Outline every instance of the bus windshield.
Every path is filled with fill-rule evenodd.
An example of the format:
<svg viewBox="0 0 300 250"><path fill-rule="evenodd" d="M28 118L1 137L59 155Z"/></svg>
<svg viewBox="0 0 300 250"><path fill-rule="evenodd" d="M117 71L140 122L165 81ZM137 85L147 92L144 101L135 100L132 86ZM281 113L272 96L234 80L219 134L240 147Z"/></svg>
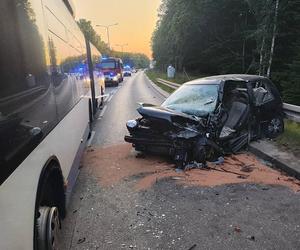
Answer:
<svg viewBox="0 0 300 250"><path fill-rule="evenodd" d="M101 66L100 64L101 69L112 69L116 68L116 63L113 61L104 61L106 62L101 62Z"/></svg>

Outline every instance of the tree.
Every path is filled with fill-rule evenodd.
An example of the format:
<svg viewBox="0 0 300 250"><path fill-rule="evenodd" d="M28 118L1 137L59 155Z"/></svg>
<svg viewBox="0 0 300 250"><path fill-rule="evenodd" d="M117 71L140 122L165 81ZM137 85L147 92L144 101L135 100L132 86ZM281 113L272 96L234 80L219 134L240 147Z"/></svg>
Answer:
<svg viewBox="0 0 300 250"><path fill-rule="evenodd" d="M158 68L165 71L166 67L170 64L174 65L179 71L184 69L203 75L234 73L247 73L265 75L270 77L280 89L284 99L295 103L297 98L300 99L299 92L295 91L296 95L292 93L290 82L297 89L298 76L296 71L299 60L300 29L300 1L282 0L183 0L163 0L159 12L159 18L156 28L153 33L152 40L153 57Z"/></svg>
<svg viewBox="0 0 300 250"><path fill-rule="evenodd" d="M91 22L84 19L80 19L78 22L78 24L80 28L88 40L103 54L110 54L111 52L108 45L104 42L102 41L100 36L97 34L92 25Z"/></svg>

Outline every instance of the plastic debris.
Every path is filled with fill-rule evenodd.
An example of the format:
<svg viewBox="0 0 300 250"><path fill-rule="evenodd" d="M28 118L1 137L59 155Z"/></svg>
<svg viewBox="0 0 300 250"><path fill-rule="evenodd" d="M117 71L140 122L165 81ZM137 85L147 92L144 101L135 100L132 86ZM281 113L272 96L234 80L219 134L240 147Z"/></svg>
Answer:
<svg viewBox="0 0 300 250"><path fill-rule="evenodd" d="M211 163L218 165L220 165L224 164L225 159L223 158L225 157L220 156L222 157L219 157L217 161Z"/></svg>
<svg viewBox="0 0 300 250"><path fill-rule="evenodd" d="M202 163L195 162L191 162L193 163L188 164L184 167L184 171L188 171L194 169L202 169L207 167L207 165Z"/></svg>

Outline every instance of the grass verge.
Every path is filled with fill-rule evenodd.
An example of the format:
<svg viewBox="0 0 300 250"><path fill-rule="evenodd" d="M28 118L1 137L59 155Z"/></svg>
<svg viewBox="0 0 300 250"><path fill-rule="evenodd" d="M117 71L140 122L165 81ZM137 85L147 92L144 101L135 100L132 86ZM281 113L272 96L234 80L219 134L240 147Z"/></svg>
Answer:
<svg viewBox="0 0 300 250"><path fill-rule="evenodd" d="M283 147L287 150L292 151L295 155L300 157L300 123L297 123L293 121L287 120L285 122L285 132L275 140L276 144L281 147Z"/></svg>
<svg viewBox="0 0 300 250"><path fill-rule="evenodd" d="M165 85L161 84L157 81L157 78L161 78L164 79L167 77L163 78L161 77L162 75L162 73L155 71L151 70L147 70L146 73L146 74L150 80L154 83L159 87L165 91L169 93L171 93L175 91L175 90Z"/></svg>
<svg viewBox="0 0 300 250"><path fill-rule="evenodd" d="M175 74L175 78L171 79L168 78L166 72L163 72L155 70L148 70L147 72L152 75L156 78L160 78L168 81L180 84L182 84L186 82L194 80L198 78L202 77L204 76L198 75L191 75L187 76L186 74L178 72Z"/></svg>

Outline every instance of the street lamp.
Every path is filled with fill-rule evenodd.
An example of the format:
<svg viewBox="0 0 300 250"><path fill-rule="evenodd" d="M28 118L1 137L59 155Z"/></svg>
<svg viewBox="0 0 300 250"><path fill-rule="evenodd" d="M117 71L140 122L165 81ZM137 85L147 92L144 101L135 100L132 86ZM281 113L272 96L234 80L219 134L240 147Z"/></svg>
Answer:
<svg viewBox="0 0 300 250"><path fill-rule="evenodd" d="M118 44L114 45L117 46L121 47L122 53L123 55L124 53L124 47L129 45L128 44L128 43L124 44Z"/></svg>
<svg viewBox="0 0 300 250"><path fill-rule="evenodd" d="M117 23L113 23L115 24L105 25L96 25L96 27L102 27L106 29L107 33L108 45L111 50L110 41L109 28L113 26L115 26L119 24Z"/></svg>

